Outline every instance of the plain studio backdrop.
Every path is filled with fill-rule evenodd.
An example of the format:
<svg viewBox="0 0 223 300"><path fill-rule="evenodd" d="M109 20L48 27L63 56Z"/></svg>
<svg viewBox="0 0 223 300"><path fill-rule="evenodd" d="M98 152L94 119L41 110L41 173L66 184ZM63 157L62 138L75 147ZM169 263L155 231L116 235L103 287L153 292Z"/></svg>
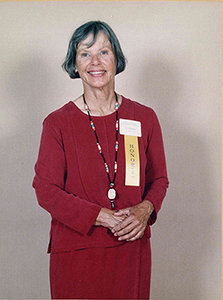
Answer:
<svg viewBox="0 0 223 300"><path fill-rule="evenodd" d="M60 67L66 54L68 42L74 29L89 20L103 20L112 26L118 37L128 61L126 70L116 77L116 91L131 99L152 107L158 115L162 128L165 146L170 186L156 224L152 228L152 252L153 256L152 273L151 299L190 300L221 300L221 132L222 10L222 3L208 2L85 2L66 1L52 2L0 2L0 103L1 209L0 298L15 299L49 299L48 261L49 257L46 253L50 223L50 215L38 206L34 191L31 186L34 173L33 169L37 156L43 119L52 111L79 96L82 92L81 80L71 80Z"/></svg>

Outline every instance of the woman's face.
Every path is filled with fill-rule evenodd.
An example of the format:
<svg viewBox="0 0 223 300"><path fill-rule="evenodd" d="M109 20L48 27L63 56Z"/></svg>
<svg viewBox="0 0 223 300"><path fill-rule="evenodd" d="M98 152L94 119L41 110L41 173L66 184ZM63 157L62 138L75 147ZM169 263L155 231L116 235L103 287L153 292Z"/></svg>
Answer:
<svg viewBox="0 0 223 300"><path fill-rule="evenodd" d="M114 79L116 72L116 59L110 42L107 37L103 32L99 32L95 43L89 48L88 46L93 39L93 35L91 34L84 40L78 45L76 56L76 61L75 66L83 82L84 88L97 88L102 89L106 87L114 89Z"/></svg>

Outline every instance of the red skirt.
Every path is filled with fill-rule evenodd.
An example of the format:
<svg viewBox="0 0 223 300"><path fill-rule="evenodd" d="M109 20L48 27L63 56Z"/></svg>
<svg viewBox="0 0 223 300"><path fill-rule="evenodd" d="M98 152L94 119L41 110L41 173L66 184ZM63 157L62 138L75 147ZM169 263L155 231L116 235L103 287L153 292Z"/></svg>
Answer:
<svg viewBox="0 0 223 300"><path fill-rule="evenodd" d="M144 236L143 238L133 242L127 242L119 246L104 248L91 248L61 253L51 254L50 261L50 275L51 293L52 299L149 299L151 270L151 257L150 240Z"/></svg>

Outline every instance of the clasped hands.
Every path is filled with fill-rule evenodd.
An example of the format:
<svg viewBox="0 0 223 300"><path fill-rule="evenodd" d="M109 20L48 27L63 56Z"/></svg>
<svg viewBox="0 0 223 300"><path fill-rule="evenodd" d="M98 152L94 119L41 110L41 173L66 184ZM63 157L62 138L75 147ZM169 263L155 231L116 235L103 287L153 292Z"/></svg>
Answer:
<svg viewBox="0 0 223 300"><path fill-rule="evenodd" d="M133 241L138 239L142 237L144 233L148 220L154 209L153 205L149 200L145 200L135 206L115 211L105 208L102 208L94 224L94 225L99 226L103 226L109 228L113 234L117 237L119 241Z"/></svg>

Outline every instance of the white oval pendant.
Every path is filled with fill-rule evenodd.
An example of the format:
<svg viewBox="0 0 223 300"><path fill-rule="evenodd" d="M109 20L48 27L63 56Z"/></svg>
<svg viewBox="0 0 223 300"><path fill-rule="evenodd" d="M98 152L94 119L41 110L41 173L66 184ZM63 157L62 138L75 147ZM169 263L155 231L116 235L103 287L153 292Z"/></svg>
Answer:
<svg viewBox="0 0 223 300"><path fill-rule="evenodd" d="M116 195L116 192L114 188L110 188L108 191L108 197L111 201L111 199L115 199Z"/></svg>

